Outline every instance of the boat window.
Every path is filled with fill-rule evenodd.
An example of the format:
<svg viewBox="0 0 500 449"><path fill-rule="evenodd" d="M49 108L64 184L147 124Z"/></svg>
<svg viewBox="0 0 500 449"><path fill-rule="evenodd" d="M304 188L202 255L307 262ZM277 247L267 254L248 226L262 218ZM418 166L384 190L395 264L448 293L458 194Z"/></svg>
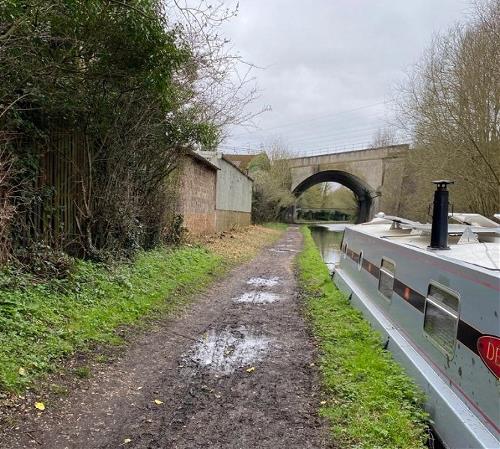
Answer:
<svg viewBox="0 0 500 449"><path fill-rule="evenodd" d="M361 251L359 255L357 265L358 271L360 271L362 267L363 257L363 251Z"/></svg>
<svg viewBox="0 0 500 449"><path fill-rule="evenodd" d="M343 257L346 258L347 258L348 245L345 241L343 249Z"/></svg>
<svg viewBox="0 0 500 449"><path fill-rule="evenodd" d="M437 285L430 284L426 300L424 316L424 331L430 338L430 339L449 355L453 354L456 339L457 327L459 319L459 298L457 294Z"/></svg>
<svg viewBox="0 0 500 449"><path fill-rule="evenodd" d="M381 267L379 271L379 282L378 289L387 299L391 299L393 291L395 272L395 264L387 259L383 258L381 263Z"/></svg>

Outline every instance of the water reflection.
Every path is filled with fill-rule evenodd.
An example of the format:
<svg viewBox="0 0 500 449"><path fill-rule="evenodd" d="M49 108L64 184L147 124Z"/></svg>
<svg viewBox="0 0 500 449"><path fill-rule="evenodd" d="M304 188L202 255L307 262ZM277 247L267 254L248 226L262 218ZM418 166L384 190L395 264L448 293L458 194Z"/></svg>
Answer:
<svg viewBox="0 0 500 449"><path fill-rule="evenodd" d="M340 246L344 230L346 225L344 224L331 224L328 225L310 226L312 236L317 246L324 261L330 270L333 271L334 267L340 260Z"/></svg>

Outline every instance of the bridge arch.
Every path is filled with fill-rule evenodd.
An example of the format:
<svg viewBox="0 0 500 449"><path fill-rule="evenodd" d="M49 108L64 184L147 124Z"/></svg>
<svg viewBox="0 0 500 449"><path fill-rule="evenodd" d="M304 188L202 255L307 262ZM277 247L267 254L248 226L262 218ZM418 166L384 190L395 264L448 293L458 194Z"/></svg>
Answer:
<svg viewBox="0 0 500 449"><path fill-rule="evenodd" d="M352 191L356 197L358 202L358 212L357 223L361 223L371 220L373 213L373 204L374 200L378 195L376 191L364 181L358 177L348 172L337 170L323 170L315 173L305 179L296 186L293 190L293 194L298 198L301 194L314 185L325 182L336 182L346 187Z"/></svg>

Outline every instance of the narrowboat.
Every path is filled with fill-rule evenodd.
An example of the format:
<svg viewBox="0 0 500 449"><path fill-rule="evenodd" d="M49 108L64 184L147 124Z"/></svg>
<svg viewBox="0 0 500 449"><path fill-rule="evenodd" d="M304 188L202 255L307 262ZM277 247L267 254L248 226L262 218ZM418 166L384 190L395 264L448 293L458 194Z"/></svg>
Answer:
<svg viewBox="0 0 500 449"><path fill-rule="evenodd" d="M450 449L469 448L499 448L500 394L500 226L495 222L476 214L448 214L448 180L434 181L437 186L434 196L432 224L425 224L379 213L371 222L346 227L341 244L339 260L332 275L334 282L382 335L386 347L426 394L426 408L432 419L434 432L445 447Z"/></svg>

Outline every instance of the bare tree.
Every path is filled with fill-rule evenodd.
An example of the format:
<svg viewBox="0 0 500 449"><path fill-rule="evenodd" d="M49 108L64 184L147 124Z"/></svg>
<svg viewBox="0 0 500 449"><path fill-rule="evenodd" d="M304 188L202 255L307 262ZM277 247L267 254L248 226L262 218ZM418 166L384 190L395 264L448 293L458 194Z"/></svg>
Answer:
<svg viewBox="0 0 500 449"><path fill-rule="evenodd" d="M236 1L228 7L228 1L218 0L209 2L205 0L167 0L165 4L166 16L171 17L171 26L180 31L181 36L192 55L193 64L177 74L179 82L191 86L184 91L191 93L180 106L185 114L186 109L199 116L201 120L212 123L220 130L219 141L223 138L224 126L245 123L255 115L245 111L248 104L256 98L255 80L253 76L254 65L244 60L230 45L230 41L222 34L221 26L238 14L239 5Z"/></svg>
<svg viewBox="0 0 500 449"><path fill-rule="evenodd" d="M373 136L372 142L371 144L371 148L380 148L390 146L396 144L397 140L395 132L392 128L384 127L377 130Z"/></svg>
<svg viewBox="0 0 500 449"><path fill-rule="evenodd" d="M447 34L435 37L430 48L415 69L404 89L401 121L411 132L415 149L411 152L408 170L408 182L410 199L406 213L410 213L416 205L421 217L430 196L430 181L438 177L447 177L456 181L453 196L456 208L491 215L500 208L500 38L500 1L492 0L476 4L473 16L468 24L455 26Z"/></svg>
<svg viewBox="0 0 500 449"><path fill-rule="evenodd" d="M273 143L269 149L256 156L249 165L249 173L254 179L254 190L252 210L254 220L258 222L277 220L282 212L295 203L295 197L291 191L292 181L290 165L288 161L291 156L286 147L279 143Z"/></svg>

